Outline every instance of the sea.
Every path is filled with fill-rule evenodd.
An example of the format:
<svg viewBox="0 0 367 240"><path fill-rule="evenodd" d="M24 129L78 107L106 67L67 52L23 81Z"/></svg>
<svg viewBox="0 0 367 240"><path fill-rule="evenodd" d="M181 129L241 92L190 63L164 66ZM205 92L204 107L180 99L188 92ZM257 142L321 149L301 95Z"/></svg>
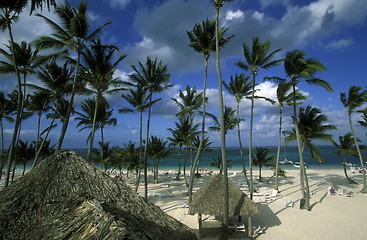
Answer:
<svg viewBox="0 0 367 240"><path fill-rule="evenodd" d="M335 154L338 149L334 146L318 146L320 150L320 155L324 161L321 163L314 159L311 155L309 150L305 148L304 156L304 160L308 168L313 169L330 169L343 168L342 162L344 156ZM242 162L240 154L240 149L237 147L227 147L227 159L231 161L227 164L230 165L229 170L237 171L242 169ZM221 148L213 148L212 151L203 152L200 159L199 168L213 170L217 168L210 166L210 164L214 158L221 156ZM178 169L178 150L174 149L169 156L160 160L159 165L159 170L165 170ZM295 162L299 162L298 146L288 146L286 147L281 147L280 160L281 161L286 159ZM347 156L346 160L356 166L360 166L360 162L358 158L353 156ZM78 156L85 157L87 153L87 149L69 149L75 151ZM269 149L271 150L268 156L276 156L277 152L277 146L270 146ZM181 155L181 171L184 165L185 155L185 150L182 148ZM248 167L248 148L244 148L243 151L245 154L245 166ZM285 164L280 166L284 169L296 169L292 164ZM186 166L189 167L190 163L190 155L188 151L187 155ZM148 163L153 168L153 160L148 158ZM362 151L362 156L367 157L367 150ZM256 148L254 148L252 153L256 152ZM268 169L271 167L263 167L263 169ZM195 153L193 153L193 160L195 157ZM367 159L363 160L367 162ZM100 166L97 163L96 166ZM256 169L255 165L253 168Z"/></svg>

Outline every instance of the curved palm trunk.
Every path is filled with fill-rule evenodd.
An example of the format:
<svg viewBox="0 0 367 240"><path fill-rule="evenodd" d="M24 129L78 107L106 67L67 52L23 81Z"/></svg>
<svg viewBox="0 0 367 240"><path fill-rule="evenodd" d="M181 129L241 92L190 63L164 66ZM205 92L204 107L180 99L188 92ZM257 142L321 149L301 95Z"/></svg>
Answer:
<svg viewBox="0 0 367 240"><path fill-rule="evenodd" d="M1 118L0 119L0 123L1 139L1 151L0 155L1 159L0 168L0 181L2 177L3 168L5 163L3 153L4 155L4 135L3 122Z"/></svg>
<svg viewBox="0 0 367 240"><path fill-rule="evenodd" d="M240 105L239 107L240 102L237 102L237 120L238 118L237 127L238 136L240 151L240 153L242 161L244 175L249 188L250 188L249 180L248 179L246 170L245 165L245 161L243 149L242 144L241 133L240 124L239 119L240 121L240 111L239 113Z"/></svg>
<svg viewBox="0 0 367 240"><path fill-rule="evenodd" d="M18 133L21 122L22 93L21 84L21 77L17 66L15 60L14 46L14 42L11 25L8 21L7 26L9 33L10 40L12 53L12 57L13 63L17 77L18 83L18 87L17 85L18 90L17 107L17 111L13 134L12 140L9 146L8 152L8 156L7 163L8 161L7 172L5 182L5 186L6 188L9 184L11 168L14 158L14 150L16 142L18 137Z"/></svg>
<svg viewBox="0 0 367 240"><path fill-rule="evenodd" d="M220 129L221 139L222 161L223 166L224 184L223 188L224 194L223 218L223 234L221 238L228 239L228 226L229 204L228 181L227 163L226 158L226 144L225 133L224 110L223 98L222 85L222 78L220 66L220 60L219 37L219 12L220 8L219 5L216 9L216 48L216 66L218 77L218 85L220 116Z"/></svg>
<svg viewBox="0 0 367 240"><path fill-rule="evenodd" d="M51 128L53 125L56 118L56 114L55 112L52 120L50 124L47 132L45 137L43 139L41 143L41 144L36 152L36 153L32 166L33 169L37 164L37 161L40 154L44 145L51 130ZM56 105L55 108L56 110Z"/></svg>
<svg viewBox="0 0 367 240"><path fill-rule="evenodd" d="M99 95L100 94L97 94L95 103L95 107L94 111L92 127L91 137L90 139L89 146L87 154L87 161L90 162L91 160L91 154L93 146L94 138L96 129L96 121L98 109Z"/></svg>
<svg viewBox="0 0 367 240"><path fill-rule="evenodd" d="M206 108L206 91L207 79L208 61L208 57L205 57L205 65L204 74L203 93L203 110L202 115L201 130L199 147L197 151L193 165L193 166L190 173L189 188L188 193L189 191L189 203L191 203L192 197L192 193L194 177L194 172L196 168L197 168L199 163L202 150L204 141L205 124Z"/></svg>
<svg viewBox="0 0 367 240"><path fill-rule="evenodd" d="M362 170L363 178L363 186L360 192L363 193L367 193L367 189L366 182L367 184L366 177L366 171L365 171L363 159L361 153L356 136L354 130L351 118L351 113L349 110L348 113L349 122L351 130L354 140L357 151L361 166Z"/></svg>
<svg viewBox="0 0 367 240"><path fill-rule="evenodd" d="M346 164L346 157L343 153L343 168L345 176L347 179L350 185L351 184L357 184L357 182L356 182L350 178L349 177L347 173Z"/></svg>
<svg viewBox="0 0 367 240"><path fill-rule="evenodd" d="M307 210L310 211L310 197L308 181L303 156L303 146L301 146L300 136L299 133L297 116L296 103L296 93L295 84L293 84L293 105L294 119L293 119L296 132L297 144L299 152L300 164L300 182L301 192L304 200L304 204L302 208Z"/></svg>
<svg viewBox="0 0 367 240"><path fill-rule="evenodd" d="M38 150L39 141L40 133L41 118L42 114L40 110L38 113L37 131L37 135L36 139L35 152L39 151Z"/></svg>
<svg viewBox="0 0 367 240"><path fill-rule="evenodd" d="M135 190L137 193L140 182L142 163L142 115L143 117L142 112L143 111L139 111L140 115L139 120L140 125L139 134L139 167L137 175Z"/></svg>
<svg viewBox="0 0 367 240"><path fill-rule="evenodd" d="M149 97L149 102L148 115L147 122L146 137L144 151L144 175L145 185L144 196L147 201L148 198L148 185L147 160L147 150L149 137L150 123L151 108L152 98L152 94L153 96L152 92Z"/></svg>
<svg viewBox="0 0 367 240"><path fill-rule="evenodd" d="M71 94L69 103L66 115L65 120L62 127L60 136L55 152L56 153L61 149L63 142L68 126L69 121L73 106L73 104L76 92L76 85L78 77L78 73L79 69L81 52L80 47L81 49L81 42L80 38L78 38L78 42L77 59L75 71L75 75L73 81Z"/></svg>
<svg viewBox="0 0 367 240"><path fill-rule="evenodd" d="M159 159L156 159L155 162L155 176L156 174L155 179L155 183L158 184L158 177L159 173L158 169L159 165Z"/></svg>
<svg viewBox="0 0 367 240"><path fill-rule="evenodd" d="M100 130L101 132L101 141L103 147L104 145L104 126L102 125ZM102 149L101 154L101 158L103 162L104 156L104 152Z"/></svg>
<svg viewBox="0 0 367 240"><path fill-rule="evenodd" d="M187 157L188 148L186 145L185 150L184 162L183 173L186 186L188 186L188 184L186 174Z"/></svg>
<svg viewBox="0 0 367 240"><path fill-rule="evenodd" d="M280 113L279 124L278 141L277 156L275 174L276 178L275 179L275 189L278 190L279 184L278 180L279 164L280 156L281 142L282 124L282 114L283 110L282 106L280 106L279 115Z"/></svg>

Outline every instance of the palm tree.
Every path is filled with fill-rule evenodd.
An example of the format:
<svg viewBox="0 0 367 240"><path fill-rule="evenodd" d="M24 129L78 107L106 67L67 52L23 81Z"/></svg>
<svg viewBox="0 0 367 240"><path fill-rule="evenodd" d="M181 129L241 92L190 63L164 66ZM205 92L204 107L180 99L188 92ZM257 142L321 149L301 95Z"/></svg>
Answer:
<svg viewBox="0 0 367 240"><path fill-rule="evenodd" d="M40 135L41 124L41 120L43 113L46 113L49 109L50 111L50 106L49 95L44 92L40 91L36 91L33 95L30 95L30 100L29 104L27 108L31 111L35 112L36 113L38 117L37 124L37 134L35 144L35 149L36 153L37 153L39 145Z"/></svg>
<svg viewBox="0 0 367 240"><path fill-rule="evenodd" d="M213 157L212 159L213 161L208 165L210 166L218 168L220 172L219 173L219 174L223 174L223 162L221 156L216 156L218 157ZM231 165L228 164L229 162L230 164L231 160L227 160L227 166L229 168L231 168Z"/></svg>
<svg viewBox="0 0 367 240"><path fill-rule="evenodd" d="M17 145L16 152L17 153L16 160L16 164L21 164L23 165L23 169L22 176L26 173L25 172L27 162L34 158L35 150L33 144L28 145L28 142L24 142L21 140L19 140Z"/></svg>
<svg viewBox="0 0 367 240"><path fill-rule="evenodd" d="M179 148L178 155L178 172L176 178L176 180L180 180L181 168L181 156L182 148L185 143L185 139L188 137L186 136L190 133L183 133L181 128L180 130L180 128L181 124L176 122L176 128L174 129L170 128L166 130L168 130L171 132L172 136L167 138L171 143L170 142L170 146L176 146ZM180 118L180 122L184 121L182 117Z"/></svg>
<svg viewBox="0 0 367 240"><path fill-rule="evenodd" d="M233 130L236 126L237 128L238 122L239 121L235 116L235 112L237 111L229 107L225 106L224 115L224 134L226 134L229 132L227 131ZM216 125L209 127L209 130L219 132L221 131L221 123L215 115L210 114Z"/></svg>
<svg viewBox="0 0 367 240"><path fill-rule="evenodd" d="M142 133L143 129L143 113L145 109L149 106L147 93L142 84L137 84L134 89L130 88L128 93L122 94L121 97L127 101L134 109L127 108L119 109L119 113L130 113L135 111L139 112L139 151L140 161L139 166L141 167L144 165L142 164L143 158L142 154L143 144L143 137ZM137 193L138 189L140 181L141 170L140 168L137 175L136 186L136 191ZM158 100L154 100L151 104L153 104L161 99L156 99Z"/></svg>
<svg viewBox="0 0 367 240"><path fill-rule="evenodd" d="M77 9L72 8L67 2L59 3L55 8L55 13L58 17L61 23L61 26L47 17L40 14L35 14L40 17L41 17L53 28L54 32L51 36L40 36L35 42L36 46L42 49L47 49L52 48L57 50L64 49L64 50L53 55L57 55L61 53L66 53L70 49L75 50L77 59L76 58L75 71L71 93L69 101L69 105L65 121L62 127L60 137L56 148L56 152L60 150L66 133L74 101L74 98L76 94L79 75L80 62L82 53L87 47L88 42L96 38L97 34L101 32L102 28L111 22L106 23L88 35L89 26L87 10L87 2L81 1L77 7Z"/></svg>
<svg viewBox="0 0 367 240"><path fill-rule="evenodd" d="M328 121L328 118L324 115L322 113L320 109L309 106L305 108L300 107L299 113L297 121L297 129L295 126L285 139L287 144L291 141L299 139L300 150L300 154L302 157L305 147L309 148L312 157L318 161L323 163L323 160L320 154L318 147L312 143L312 140L320 140L332 142L332 135L324 133L329 130L334 130L337 128L335 126L323 123ZM310 211L308 195L304 193L302 195L307 197L304 200L304 204L301 203L301 208L304 208ZM307 176L304 170L304 177L300 180L305 182L306 192L308 188Z"/></svg>
<svg viewBox="0 0 367 240"><path fill-rule="evenodd" d="M144 86L148 93L149 91L148 98L149 98L148 105L148 115L145 141L148 142L149 138L150 121L151 109L153 101L153 93L161 92L166 89L170 87L169 83L170 79L170 75L167 70L167 66L163 66L161 61L157 63L157 59L153 60L148 56L146 61L145 66L139 61L140 72L134 65L132 66L134 73L130 75L131 80L136 84ZM148 190L147 186L148 182L147 175L147 143L144 150L144 171L145 189L144 196L146 200L148 196Z"/></svg>
<svg viewBox="0 0 367 240"><path fill-rule="evenodd" d="M261 172L262 167L266 166L273 166L273 164L271 164L269 165L268 162L273 161L275 160L275 156L268 156L268 154L272 151L268 148L264 147L256 147L256 154L253 158L254 165L259 167L259 181L262 181L262 177Z"/></svg>
<svg viewBox="0 0 367 240"><path fill-rule="evenodd" d="M254 37L252 43L252 48L244 43L243 46L244 51L244 55L246 62L237 61L236 65L245 70L249 71L252 75L252 88L251 105L250 128L249 151L249 158L250 180L250 198L252 199L253 192L252 175L252 146L253 126L254 104L254 98L256 82L256 78L260 69L269 69L275 66L280 63L283 59L273 60L276 53L282 50L278 49L272 52L269 52L270 48L270 41L266 41L263 43L260 42L259 37ZM250 231L249 232L252 236L251 228L249 227Z"/></svg>
<svg viewBox="0 0 367 240"><path fill-rule="evenodd" d="M197 94L197 92L196 88L191 88L188 84L186 87L186 94L184 94L180 89L179 95L179 99L171 98L180 109L181 111L175 115L178 116L182 116L187 114L189 118L190 130L190 135L188 139L189 140L188 145L190 148L190 170L189 191L188 189L189 195L189 202L192 194L192 190L193 184L190 185L190 182L193 183L193 180L195 169L193 165L192 153L193 153L192 149L193 135L193 128L194 112L198 111L202 104L203 100L203 93Z"/></svg>
<svg viewBox="0 0 367 240"><path fill-rule="evenodd" d="M4 136L3 121L4 119L10 122L13 122L14 120L11 116L12 109L11 111L9 104L9 100L5 98L4 92L0 91L0 121L1 141L1 150L0 154L1 159L0 166L0 179L1 179L3 168L5 164L4 153Z"/></svg>
<svg viewBox="0 0 367 240"><path fill-rule="evenodd" d="M330 85L327 81L317 78L314 75L318 72L322 72L326 70L326 67L320 62L316 59L311 58L307 59L305 58L306 54L305 52L298 50L287 52L286 57L284 61L284 67L287 75L290 79L290 84L292 85L293 99L293 119L295 130L297 137L297 144L299 153L300 163L300 178L301 192L305 201L304 209L310 210L309 200L310 196L307 176L306 173L302 151L298 127L297 117L296 100L297 102L296 93L296 88L299 82L305 81L309 84L321 86L330 92L333 91Z"/></svg>
<svg viewBox="0 0 367 240"><path fill-rule="evenodd" d="M66 120L66 116L61 116L57 112L61 113L63 108L68 103L64 98L71 92L72 86L71 81L73 69L68 68L70 67L66 63L60 67L55 61L45 65L45 67L40 67L40 70L38 72L38 79L44 84L44 88L37 85L29 84L29 86L41 92L49 97L49 101L53 103L53 114L47 115L52 118L51 122L47 130L46 135L40 145L36 154L33 164L32 168L37 164L37 160L43 145L47 139L48 136L51 130L54 125L54 121L58 118L61 119ZM67 108L65 114L67 113Z"/></svg>
<svg viewBox="0 0 367 240"><path fill-rule="evenodd" d="M361 168L364 169L364 164L360 149L359 150L358 140L355 134L351 117L352 117L352 113L356 111L356 109L360 107L366 102L367 102L367 90L362 91L362 88L357 86L351 86L349 89L348 95L345 93L340 93L340 99L344 107L347 109L350 128L354 139L355 145L361 165ZM366 171L362 171L363 173L363 186L361 192L362 193L367 193L367 190Z"/></svg>
<svg viewBox="0 0 367 240"><path fill-rule="evenodd" d="M122 163L127 170L127 172L134 170L137 174L141 167L140 164L141 164L140 157L140 153L141 151L137 148L135 147L135 143L132 143L131 140L128 144L124 144L124 147L121 152L122 157L123 161Z"/></svg>
<svg viewBox="0 0 367 240"><path fill-rule="evenodd" d="M82 54L85 64L81 66L82 73L81 77L86 80L89 92L95 94L95 101L98 103L103 99L105 95L111 94L115 94L123 90L126 89L121 87L127 85L127 83L119 78L112 78L118 64L127 56L125 55L119 56L116 61L113 60L115 53L118 49L116 46L110 45L102 45L100 39L92 41L91 47L86 49ZM90 161L91 154L91 150L93 146L94 136L96 124L96 119L98 111L98 104L95 104L91 136L89 140L89 146L87 156L87 161Z"/></svg>
<svg viewBox="0 0 367 240"><path fill-rule="evenodd" d="M159 161L163 158L167 157L171 152L171 149L166 146L166 145L168 141L165 141L161 138L155 136L151 136L151 137L148 142L147 153L147 154L153 158L155 162L155 165L154 170L155 168L154 175L155 183L158 183L158 169Z"/></svg>
<svg viewBox="0 0 367 240"><path fill-rule="evenodd" d="M253 82L249 81L250 77L245 75L243 72L242 74L229 77L232 78L228 84L228 86L224 81L223 84L225 88L226 88L228 92L236 98L237 106L237 119L240 119L240 103L243 98L243 97L248 98L252 93L252 88ZM245 165L244 153L243 152L241 136L240 121L238 121L237 124L238 139L239 141L240 153L242 160L243 170L247 183L249 183L248 180Z"/></svg>
<svg viewBox="0 0 367 240"><path fill-rule="evenodd" d="M357 184L357 182L356 182L350 178L349 177L347 173L346 166L347 162L346 157L348 155L358 155L358 154L355 147L354 146L355 142L352 133L348 132L343 136L339 136L339 144L333 141L333 144L339 149L333 153L335 154L344 156L342 162L345 176L349 183L350 184ZM361 140L357 139L358 142L361 142L359 141Z"/></svg>
<svg viewBox="0 0 367 240"><path fill-rule="evenodd" d="M223 101L222 80L222 76L220 66L220 44L219 46L220 41L219 20L219 15L221 7L223 7L223 3L231 1L232 0L212 0L212 3L215 9L216 15L215 19L216 39L216 67L218 78L219 108L220 120L221 132L220 130L221 136L221 146L223 166L224 179L223 183L224 197L223 216L224 214L223 227L223 233L222 235L224 239L228 239L228 222L229 204L228 181L227 163L226 152L225 132L224 115L224 105Z"/></svg>
<svg viewBox="0 0 367 240"><path fill-rule="evenodd" d="M357 121L359 122L361 126L366 127L367 127L367 108L365 109L362 111L361 110L363 120L361 121ZM366 135L367 137L367 132Z"/></svg>
<svg viewBox="0 0 367 240"><path fill-rule="evenodd" d="M190 40L189 46L193 48L196 52L204 54L205 63L204 72L203 89L202 104L203 108L201 125L201 146L200 144L192 167L192 171L190 175L189 188L189 202L191 202L191 196L194 178L192 177L195 169L198 166L203 145L205 128L206 104L207 73L208 67L208 63L210 56L211 52L216 51L216 33L218 32L219 39L218 40L218 49L223 47L235 35L232 35L227 38L223 37L228 30L228 29L223 27L217 31L216 26L216 22L208 19L206 21L202 21L202 24L195 24L192 31L187 31L188 36Z"/></svg>
<svg viewBox="0 0 367 240"><path fill-rule="evenodd" d="M214 150L209 146L214 143L212 142L211 142L209 137L205 137L205 134L204 136L204 140L202 144L201 151L208 152ZM195 136L193 140L193 145L192 143L195 152L199 151L200 146L201 142L201 137L197 136ZM199 173L199 166L197 166L196 169L196 175L197 177L200 176Z"/></svg>
<svg viewBox="0 0 367 240"><path fill-rule="evenodd" d="M108 163L108 161L115 151L115 147L110 148L109 145L110 144L109 142L105 143L101 142L98 142L100 149L93 148L92 150L96 157L94 160L94 162L99 162L103 164L105 169L106 170Z"/></svg>
<svg viewBox="0 0 367 240"><path fill-rule="evenodd" d="M288 106L292 105L293 101L293 93L289 91L291 91L292 84L282 82L278 85L277 90L277 94L276 92L277 101L274 103L279 106L279 121L278 142L277 155L276 159L275 174L276 178L275 179L275 189L278 190L279 184L278 180L279 172L279 168L280 152L281 144L282 126L283 110L284 106L288 105ZM306 98L306 96L302 95L297 89L296 92L297 104L299 104L299 102L298 101L307 99Z"/></svg>

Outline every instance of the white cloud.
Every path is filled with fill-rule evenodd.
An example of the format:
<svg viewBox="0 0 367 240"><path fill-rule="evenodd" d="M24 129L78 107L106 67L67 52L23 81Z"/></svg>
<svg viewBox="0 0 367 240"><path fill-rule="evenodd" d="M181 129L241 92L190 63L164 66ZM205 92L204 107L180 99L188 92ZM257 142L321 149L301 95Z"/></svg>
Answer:
<svg viewBox="0 0 367 240"><path fill-rule="evenodd" d="M260 5L261 3L262 8L265 8L271 5L279 5L288 6L290 2L288 1L290 0L260 0Z"/></svg>
<svg viewBox="0 0 367 240"><path fill-rule="evenodd" d="M114 8L122 9L126 8L126 6L132 1L130 0L108 0L109 4L111 8L116 9Z"/></svg>
<svg viewBox="0 0 367 240"><path fill-rule="evenodd" d="M262 21L264 17L264 13L263 13L256 11L253 13L253 17L258 20L261 21Z"/></svg>
<svg viewBox="0 0 367 240"><path fill-rule="evenodd" d="M342 39L330 42L330 43L326 45L326 48L330 50L338 50L343 49L353 44L354 43L353 39L349 38L345 39Z"/></svg>
<svg viewBox="0 0 367 240"><path fill-rule="evenodd" d="M226 13L225 19L230 21L232 20L239 19L243 19L244 17L244 12L240 11L242 10L231 11L233 10L228 10Z"/></svg>

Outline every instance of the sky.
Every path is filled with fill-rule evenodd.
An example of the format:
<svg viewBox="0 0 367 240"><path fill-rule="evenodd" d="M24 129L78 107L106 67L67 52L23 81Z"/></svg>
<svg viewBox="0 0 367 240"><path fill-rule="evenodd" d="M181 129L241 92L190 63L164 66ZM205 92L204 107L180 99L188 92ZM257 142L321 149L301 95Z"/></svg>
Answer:
<svg viewBox="0 0 367 240"><path fill-rule="evenodd" d="M233 63L244 60L243 53L243 44L251 45L253 37L258 36L261 42L268 40L271 42L271 51L282 49L274 58L282 59L288 51L298 49L306 52L308 58L316 58L324 64L328 70L316 76L329 82L334 91L330 93L322 88L301 83L298 87L308 98L302 106L310 105L321 109L328 118L328 123L334 125L339 129L328 132L336 139L350 130L346 111L340 101L340 92L347 92L350 86L367 87L367 60L365 56L367 52L367 5L364 0L237 0L225 3L220 12L220 25L229 29L227 33L236 36L221 50L221 67L223 80L228 82L230 77L245 72ZM144 63L148 56L162 61L166 65L170 74L172 87L154 96L163 100L153 105L150 134L165 138L171 135L167 128L174 128L179 109L170 98L177 98L180 90L184 91L187 85L194 87L201 93L203 86L204 57L188 46L189 40L186 31L191 31L194 25L208 18L215 20L215 11L209 0L90 0L88 4L88 13L92 31L106 22L112 21L103 31L101 35L102 42L116 45L120 50L119 54L128 54L115 71L115 76L127 81L133 72L131 65L138 65L139 60ZM117 120L117 126L105 128L105 138L112 146L122 146L130 141L139 142L139 118L137 114L119 114L116 110L130 106L117 94L107 98ZM277 146L279 119L279 108L261 100L255 100L253 142L255 146ZM29 7L21 13L19 21L13 27L15 41L33 41L38 35L51 35L51 29L41 18L29 15ZM285 77L284 66L282 64L268 70L260 70L257 79L259 95L275 99L277 84L263 79L268 76ZM215 54L213 53L209 61L208 84L207 95L209 99L207 111L218 115L218 80L215 67ZM73 115L62 148L86 148L87 130L79 131ZM247 147L249 140L250 100L243 100L240 107L241 117L247 121L241 123L243 145ZM36 140L36 118L34 117L22 123L21 139L29 141ZM1 91L11 92L16 87L14 77L1 75L0 80ZM367 145L366 130L356 122L361 119L360 114L353 114L354 127L358 137ZM289 131L292 127L291 118L292 109L287 106L284 110L283 128ZM227 133L227 146L238 146L237 130L233 130ZM5 121L4 126L5 145L9 143L13 132L13 125ZM236 104L234 97L224 90L224 105L235 108ZM220 137L218 133L209 132L213 146L220 146ZM60 133L61 124L50 133L52 143L56 143ZM4 48L9 38L7 32L0 32L0 47ZM42 14L57 22L55 14L44 9ZM77 111L82 101L91 96L77 96L76 101ZM35 74L29 77L29 83L39 83ZM76 7L79 1L69 0L70 5ZM48 120L42 120L42 128L48 126ZM100 141L100 133L96 132L95 142ZM207 119L207 126L213 126L213 120ZM199 114L195 121L200 122Z"/></svg>

